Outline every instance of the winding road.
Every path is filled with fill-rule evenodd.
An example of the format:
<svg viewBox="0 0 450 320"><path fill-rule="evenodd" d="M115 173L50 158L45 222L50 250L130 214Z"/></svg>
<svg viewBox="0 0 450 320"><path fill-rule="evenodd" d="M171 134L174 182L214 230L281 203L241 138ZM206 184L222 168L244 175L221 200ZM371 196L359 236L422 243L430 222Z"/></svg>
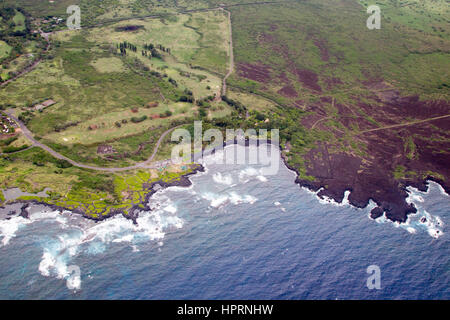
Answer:
<svg viewBox="0 0 450 320"><path fill-rule="evenodd" d="M13 120L17 123L25 136L31 141L33 146L38 147L48 152L54 157L58 159L67 161L76 167L97 171L108 172L121 172L139 169L156 169L167 164L171 163L171 160L167 160L163 161L153 162L154 157L155 157L160 146L165 137L171 132L180 126L169 129L162 134L156 144L153 152L149 159L144 162L132 166L126 167L111 167L113 168L91 166L77 162L59 153L46 145L41 143L35 139L31 131L27 128L25 124L16 117L11 109L4 112Z"/></svg>
<svg viewBox="0 0 450 320"><path fill-rule="evenodd" d="M139 169L155 169L171 163L171 160L153 162L160 146L166 136L171 132L182 126L179 126L169 129L162 134L156 144L153 152L149 159L144 162L128 167L114 167L110 168L106 167L99 167L83 164L75 161L63 155L35 139L33 133L27 128L25 124L14 115L13 110L10 109L4 112L18 124L23 133L32 143L32 147L38 147L46 151L56 158L61 160L65 160L76 167L97 171L108 172L122 172ZM231 12L223 8L225 7L218 7L220 8L207 9L204 11L218 10L222 10L228 14L229 30L230 37L229 44L230 45L229 52L230 61L229 62L229 70L223 79L222 88L222 95L226 95L227 89L227 81L234 71L234 55L233 40L231 18ZM4 86L31 71L40 63L42 59L40 59L15 77L0 85ZM49 33L46 34L41 32L42 37L44 37L47 42L46 52L50 46Z"/></svg>

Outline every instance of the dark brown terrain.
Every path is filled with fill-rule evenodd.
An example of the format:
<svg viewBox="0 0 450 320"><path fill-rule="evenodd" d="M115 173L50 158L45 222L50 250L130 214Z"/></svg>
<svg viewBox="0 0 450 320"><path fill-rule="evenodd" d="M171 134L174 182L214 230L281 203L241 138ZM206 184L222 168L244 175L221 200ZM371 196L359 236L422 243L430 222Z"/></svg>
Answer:
<svg viewBox="0 0 450 320"><path fill-rule="evenodd" d="M316 191L323 188L318 195L330 197L339 202L342 202L346 189L351 191L349 198L350 203L358 207L365 207L372 198L379 206L372 211L372 217L377 218L385 212L387 217L394 221L406 222L407 214L416 212L416 208L406 202L407 193L406 186L413 186L423 191L427 190L426 181L433 180L441 184L450 195L450 186L447 181L450 177L450 105L444 101L421 101L416 97L400 97L394 90L376 94L377 105L357 104L381 126L376 126L365 118L356 115L346 106L337 104L339 122L346 128L359 128L359 132L345 137L368 147L365 156L341 152L330 142L321 144L307 153L307 174L316 178L314 182L298 179L298 183ZM327 119L320 121L320 106L315 114L305 118L303 122L312 129L313 125L324 130L330 130L325 125ZM334 133L337 137L345 135L336 128Z"/></svg>
<svg viewBox="0 0 450 320"><path fill-rule="evenodd" d="M379 206L371 212L374 218L384 214L393 221L405 222L409 213L416 212L416 208L406 202L408 185L427 190L426 180L437 181L450 195L450 88L448 84L450 42L448 36L448 19L443 19L444 11L426 13L419 2L405 8L392 1L382 1L383 19L382 28L376 31L367 29L365 8L356 1L305 0L301 2L244 7L232 9L234 28L236 71L234 86L271 99L280 105L279 118L292 113L289 109L295 109L300 116L288 124L290 133L298 130L299 134L291 134L283 154L288 166L298 172L298 183L337 201L342 201L346 190L351 191L349 201L354 206L365 207L371 198ZM430 24L412 23L426 18L431 20ZM402 18L411 14L409 21Z"/></svg>

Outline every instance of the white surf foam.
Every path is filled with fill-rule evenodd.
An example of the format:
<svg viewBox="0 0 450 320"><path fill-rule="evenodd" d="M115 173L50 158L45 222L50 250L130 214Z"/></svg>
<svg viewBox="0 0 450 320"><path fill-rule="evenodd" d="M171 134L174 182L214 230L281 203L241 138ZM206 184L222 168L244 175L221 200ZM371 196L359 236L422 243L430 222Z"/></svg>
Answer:
<svg viewBox="0 0 450 320"><path fill-rule="evenodd" d="M5 246L9 244L11 240L15 237L17 232L23 227L36 221L49 220L57 222L62 226L65 227L68 221L61 215L59 211L44 211L31 214L29 219L24 218L20 216L14 216L7 220L0 220L0 236L2 240L2 246Z"/></svg>
<svg viewBox="0 0 450 320"><path fill-rule="evenodd" d="M16 232L22 227L27 224L31 222L30 221L21 217L12 217L11 219L7 220L1 220L0 223L0 235L2 238L2 246L5 246L9 244L10 240L16 236Z"/></svg>
<svg viewBox="0 0 450 320"><path fill-rule="evenodd" d="M218 208L222 207L228 203L236 205L244 203L254 204L258 199L250 195L242 195L244 196L239 195L235 192L228 192L224 194L218 194L210 192L207 192L202 195L202 198L210 202L210 206L214 208Z"/></svg>
<svg viewBox="0 0 450 320"><path fill-rule="evenodd" d="M139 251L137 245L149 241L157 241L161 243L167 231L183 228L184 220L176 216L177 206L163 192L158 192L150 201L150 206L155 210L140 213L136 224L122 216L116 216L105 221L95 223L74 215L67 211L63 214L57 211L49 212L42 211L31 214L29 220L16 215L8 220L0 220L0 234L3 246L8 244L16 235L19 229L27 225L40 221L57 222L62 231L60 235L42 243L43 253L38 269L42 276L53 277L66 280L67 287L72 290L77 290L81 288L81 277L76 266L71 266L70 261L77 255L81 253L90 254L97 254L103 252L108 244L128 243L134 252Z"/></svg>
<svg viewBox="0 0 450 320"><path fill-rule="evenodd" d="M231 185L233 184L233 180L231 176L232 175L223 175L219 172L214 174L213 175L213 180L217 183L227 185Z"/></svg>
<svg viewBox="0 0 450 320"><path fill-rule="evenodd" d="M249 182L252 178L256 178L257 179L261 182L267 182L268 180L266 176L264 176L262 168L258 169L256 169L252 167L248 167L240 171L238 176L240 182L245 184L245 183Z"/></svg>
<svg viewBox="0 0 450 320"><path fill-rule="evenodd" d="M267 182L268 180L265 176L259 175L258 174L257 179L260 180L262 182Z"/></svg>
<svg viewBox="0 0 450 320"><path fill-rule="evenodd" d="M405 201L409 204L414 204L417 210L417 213L408 215L407 221L404 223L393 222L386 218L385 213L379 218L375 220L379 223L392 223L397 228L403 229L412 234L416 234L419 232L425 232L435 239L439 239L444 234L443 230L444 224L442 220L439 216L431 214L421 206L426 201L423 197L430 192L422 192L417 189L409 187L408 189L409 195Z"/></svg>
<svg viewBox="0 0 450 320"><path fill-rule="evenodd" d="M347 189L344 193L344 197L341 203L339 203L333 199L329 197L325 196L319 197L318 194L323 188L321 188L315 193L318 199L321 204L337 206L338 207L349 206L350 204L348 199L351 192L348 190Z"/></svg>

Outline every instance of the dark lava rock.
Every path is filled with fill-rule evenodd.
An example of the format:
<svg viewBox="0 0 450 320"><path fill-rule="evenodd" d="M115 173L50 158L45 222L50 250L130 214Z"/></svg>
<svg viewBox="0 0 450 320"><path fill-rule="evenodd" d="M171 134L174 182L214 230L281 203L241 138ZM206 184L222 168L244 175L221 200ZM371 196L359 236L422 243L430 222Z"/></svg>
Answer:
<svg viewBox="0 0 450 320"><path fill-rule="evenodd" d="M372 219L376 219L382 216L384 212L382 208L378 207L377 207L373 209L372 210L370 215Z"/></svg>

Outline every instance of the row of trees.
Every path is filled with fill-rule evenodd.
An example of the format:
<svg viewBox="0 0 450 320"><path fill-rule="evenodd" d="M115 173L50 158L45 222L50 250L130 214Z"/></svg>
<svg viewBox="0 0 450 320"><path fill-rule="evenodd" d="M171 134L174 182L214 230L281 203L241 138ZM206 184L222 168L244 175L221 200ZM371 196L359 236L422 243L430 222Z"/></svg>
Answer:
<svg viewBox="0 0 450 320"><path fill-rule="evenodd" d="M152 51L153 50L157 48L161 51L164 52L171 54L171 49L169 48L167 48L161 45L157 45L156 47L151 43L149 44L144 44L144 50Z"/></svg>
<svg viewBox="0 0 450 320"><path fill-rule="evenodd" d="M131 43L125 41L116 45L118 50L119 48L121 55L125 55L127 54L127 50L131 50L133 52L137 52L137 47Z"/></svg>
<svg viewBox="0 0 450 320"><path fill-rule="evenodd" d="M150 60L152 57L161 59L163 58L159 51L157 49L153 44L144 44L143 48L144 48L141 52L142 56L148 57ZM136 53L137 51L137 46L129 42L125 41L124 42L117 44L117 49L120 50L120 54L123 55L127 55L127 50L129 50ZM164 52L170 53L170 49L159 45L159 50L160 50Z"/></svg>

